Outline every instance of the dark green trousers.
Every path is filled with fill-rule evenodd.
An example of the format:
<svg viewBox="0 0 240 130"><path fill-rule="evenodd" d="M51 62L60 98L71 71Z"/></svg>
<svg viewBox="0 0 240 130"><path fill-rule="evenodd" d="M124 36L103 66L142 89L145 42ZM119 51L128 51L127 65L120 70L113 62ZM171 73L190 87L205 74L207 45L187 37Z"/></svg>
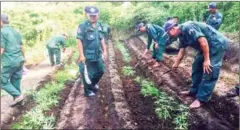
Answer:
<svg viewBox="0 0 240 130"><path fill-rule="evenodd" d="M1 70L1 88L11 95L14 98L20 95L21 93L21 87L20 89L22 75L23 65L24 62L19 62L21 63L14 64L7 66L3 66Z"/></svg>
<svg viewBox="0 0 240 130"><path fill-rule="evenodd" d="M61 63L61 50L58 48L50 48L48 47L49 58L50 60L51 65L54 65L55 64L54 57L54 55L56 59L56 63L57 65Z"/></svg>
<svg viewBox="0 0 240 130"><path fill-rule="evenodd" d="M203 73L203 67L204 57L202 53L197 54L197 56L196 56L192 66L192 79L193 85L190 91L192 94L196 94L197 99L203 102L208 102L214 89L219 76L221 65L222 67L222 60L225 52L224 50L220 50L213 54L210 54L210 59L212 66L211 68L212 70L211 74Z"/></svg>
<svg viewBox="0 0 240 130"><path fill-rule="evenodd" d="M158 50L157 48L156 50L154 45L153 48L152 58L156 59L156 61L162 61L163 55L165 49L165 45L161 44L158 44Z"/></svg>
<svg viewBox="0 0 240 130"><path fill-rule="evenodd" d="M84 87L84 91L86 96L92 91L92 92L96 92L95 88L94 87L99 81L104 73L105 69L105 66L102 59L101 59L97 61L86 61L85 63L87 67L89 79L91 80L92 84L88 85L85 80L84 75L84 65L83 63L79 63L79 69L82 76L82 79Z"/></svg>

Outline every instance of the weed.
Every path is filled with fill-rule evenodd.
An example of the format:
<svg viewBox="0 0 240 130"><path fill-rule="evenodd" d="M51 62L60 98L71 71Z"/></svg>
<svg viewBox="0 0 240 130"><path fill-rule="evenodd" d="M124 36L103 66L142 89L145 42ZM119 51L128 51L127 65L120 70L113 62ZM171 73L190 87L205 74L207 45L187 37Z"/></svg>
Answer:
<svg viewBox="0 0 240 130"><path fill-rule="evenodd" d="M129 63L130 61L130 56L127 50L124 46L123 43L117 42L116 46L123 56L123 58L124 62Z"/></svg>
<svg viewBox="0 0 240 130"><path fill-rule="evenodd" d="M139 84L140 82L141 84L141 77L137 76L134 80L135 82Z"/></svg>
<svg viewBox="0 0 240 130"><path fill-rule="evenodd" d="M135 72L131 66L125 66L122 68L122 72L124 76L132 76L136 73Z"/></svg>
<svg viewBox="0 0 240 130"><path fill-rule="evenodd" d="M187 124L188 120L188 112L182 112L181 114L177 115L177 116L174 120L174 122L176 125L175 129L187 130L188 128L188 122Z"/></svg>
<svg viewBox="0 0 240 130"><path fill-rule="evenodd" d="M155 101L154 103L155 105L155 110L156 114L160 119L169 120L173 120L173 122L176 126L175 125L175 129L187 129L188 127L188 109L186 106L182 105L180 105L176 100L175 102L174 98L161 91L156 88L153 82L146 80L138 76L133 80L142 86L141 87L141 94L146 97L151 97L156 100Z"/></svg>

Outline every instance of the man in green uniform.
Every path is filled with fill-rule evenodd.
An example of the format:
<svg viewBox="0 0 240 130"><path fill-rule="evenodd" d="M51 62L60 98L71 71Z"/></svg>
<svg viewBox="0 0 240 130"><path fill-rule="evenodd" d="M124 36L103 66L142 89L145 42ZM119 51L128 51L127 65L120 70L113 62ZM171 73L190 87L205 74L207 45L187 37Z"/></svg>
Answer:
<svg viewBox="0 0 240 130"><path fill-rule="evenodd" d="M163 36L163 35L165 32L163 28L159 26L154 24L150 24L144 25L143 23L139 23L137 27L137 30L141 32L146 32L148 35L147 49L146 47L144 54L143 52L143 57L145 57L145 56L149 50L152 43L152 40L154 40L153 52L152 57L154 60L155 58L157 62L161 62L162 61L163 53L165 49L166 45L166 42L168 38L168 35ZM156 67L160 64L155 64L154 67Z"/></svg>
<svg viewBox="0 0 240 130"><path fill-rule="evenodd" d="M67 35L66 34L62 34L62 36L56 36L52 37L48 42L47 40L47 47L49 55L49 58L52 66L54 66L55 65L54 56L56 57L56 65L62 65L60 64L61 62L61 53L60 46L64 47L63 48L63 53L65 50L65 40L67 39Z"/></svg>
<svg viewBox="0 0 240 130"><path fill-rule="evenodd" d="M179 94L184 95L196 96L197 99L190 105L190 108L196 108L200 107L203 103L208 102L212 93L219 76L221 65L222 67L222 61L224 54L228 47L230 40L210 26L206 24L198 22L194 22L190 21L179 25L169 20L165 25L165 31L172 37L179 37L180 41L180 50L176 60L172 67L175 69L177 68L184 56L185 52L185 48L189 46L193 48L198 51L198 53L195 58L195 60L192 66L192 80L193 84L190 91L184 91Z"/></svg>
<svg viewBox="0 0 240 130"><path fill-rule="evenodd" d="M79 62L80 74L81 72L84 88L85 96L94 96L96 93L98 88L99 88L97 84L101 78L104 73L104 61L107 57L107 53L106 51L105 44L103 36L103 29L99 22L98 21L98 15L99 11L96 7L92 6L91 6L87 13L89 18L89 19L79 25L77 33L77 42L79 50L79 55L80 55L78 60ZM91 82L91 84L87 84L84 74L84 71L88 71L88 76ZM87 69L87 70L84 69L85 64Z"/></svg>
<svg viewBox="0 0 240 130"><path fill-rule="evenodd" d="M211 2L208 7L208 9L210 13L210 14L207 19L206 23L211 26L217 30L219 29L222 23L223 16L222 15L220 12L218 12L216 5L216 3L215 2Z"/></svg>
<svg viewBox="0 0 240 130"><path fill-rule="evenodd" d="M1 85L2 89L6 91L8 93L14 98L14 102L10 105L13 106L19 103L23 100L23 94L22 96L21 91L20 84L21 84L22 72L24 61L23 51L24 51L22 42L22 38L20 34L15 30L11 27L10 28L9 23L8 16L5 14L1 14L1 55L2 59L1 64Z"/></svg>

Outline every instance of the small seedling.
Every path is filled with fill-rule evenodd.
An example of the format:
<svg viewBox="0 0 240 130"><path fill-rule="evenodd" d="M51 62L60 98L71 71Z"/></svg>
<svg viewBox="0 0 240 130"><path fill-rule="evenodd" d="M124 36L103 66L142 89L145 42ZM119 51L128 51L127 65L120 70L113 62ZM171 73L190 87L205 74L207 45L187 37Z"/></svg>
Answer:
<svg viewBox="0 0 240 130"><path fill-rule="evenodd" d="M132 76L136 73L135 72L131 66L125 66L122 68L122 72L124 76Z"/></svg>

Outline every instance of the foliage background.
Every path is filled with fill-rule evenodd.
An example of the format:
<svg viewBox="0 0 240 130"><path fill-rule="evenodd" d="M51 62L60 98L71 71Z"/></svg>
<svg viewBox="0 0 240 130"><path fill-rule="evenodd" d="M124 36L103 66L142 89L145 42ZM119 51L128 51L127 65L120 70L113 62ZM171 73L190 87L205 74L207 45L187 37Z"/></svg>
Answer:
<svg viewBox="0 0 240 130"><path fill-rule="evenodd" d="M169 16L178 16L180 19L180 23L182 23L190 20L203 21L208 14L206 10L209 2L1 2L2 6L1 11L8 14L10 19L10 24L22 34L24 44L27 49L27 59L34 59L44 57L44 51L45 43L51 36L65 32L72 36L71 40L75 39L77 26L86 19L83 9L87 5L96 5L100 10L100 20L104 23L110 25L112 31L117 37L119 33L123 33L126 35L131 35L125 32L133 32L137 23L141 21L160 25L161 27ZM240 2L217 2L217 6L224 17L223 23L219 31L230 33L239 31L239 12ZM73 42L68 42L69 44Z"/></svg>

